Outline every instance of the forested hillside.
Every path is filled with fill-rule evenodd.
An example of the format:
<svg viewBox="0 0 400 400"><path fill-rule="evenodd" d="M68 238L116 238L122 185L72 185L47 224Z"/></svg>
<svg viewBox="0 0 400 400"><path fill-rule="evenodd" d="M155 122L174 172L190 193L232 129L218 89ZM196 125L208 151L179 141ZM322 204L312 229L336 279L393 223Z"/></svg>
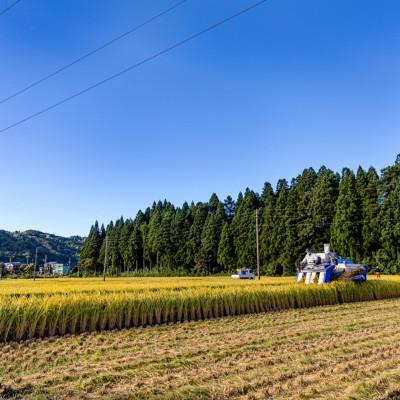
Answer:
<svg viewBox="0 0 400 400"><path fill-rule="evenodd" d="M206 274L231 271L240 266L256 266L256 249L255 210L259 208L261 261L264 274L284 274L293 273L307 246L320 252L324 243L330 242L334 250L359 262L365 262L373 266L379 263L385 272L392 273L400 272L400 154L394 164L382 170L380 174L371 166L367 171L360 167L355 172L345 167L339 175L323 166L317 171L311 168L305 170L289 183L284 179L279 180L276 189L266 182L260 194L248 189L238 195L235 201L229 196L223 201L213 193L208 202L185 203L179 208L166 201L155 203L144 211L139 211L134 219L119 219L103 228L97 222L92 226L81 253L81 266L89 272L99 271L104 260L107 240L107 265L115 272L149 269L158 269L198 274Z"/></svg>
<svg viewBox="0 0 400 400"><path fill-rule="evenodd" d="M79 257L83 242L83 237L75 236L67 238L32 230L21 232L8 232L0 229L0 261L8 261L11 256L13 261L27 262L27 256L32 263L35 256L36 248L38 248L38 263L43 264L43 258L47 255L47 261L55 261L63 263L67 263L71 257L71 265L75 265Z"/></svg>

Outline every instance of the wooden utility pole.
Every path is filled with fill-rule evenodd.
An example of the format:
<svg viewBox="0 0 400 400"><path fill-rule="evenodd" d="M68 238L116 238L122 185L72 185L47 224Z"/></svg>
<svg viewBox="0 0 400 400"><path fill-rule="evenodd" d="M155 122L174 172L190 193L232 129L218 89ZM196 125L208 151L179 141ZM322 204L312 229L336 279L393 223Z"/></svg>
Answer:
<svg viewBox="0 0 400 400"><path fill-rule="evenodd" d="M257 266L257 272L258 280L260 280L260 261L259 242L259 209L256 209L256 248Z"/></svg>
<svg viewBox="0 0 400 400"><path fill-rule="evenodd" d="M106 236L105 241L105 253L103 269L103 281L105 281L106 277L107 258L108 246L108 236Z"/></svg>

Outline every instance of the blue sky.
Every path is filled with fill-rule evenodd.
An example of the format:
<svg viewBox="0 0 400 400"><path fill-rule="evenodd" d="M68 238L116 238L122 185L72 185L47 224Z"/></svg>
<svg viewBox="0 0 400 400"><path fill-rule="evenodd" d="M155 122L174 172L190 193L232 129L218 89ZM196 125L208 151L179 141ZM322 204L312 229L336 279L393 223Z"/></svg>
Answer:
<svg viewBox="0 0 400 400"><path fill-rule="evenodd" d="M281 176L289 179L311 165L317 169L322 163L333 169L373 165L379 169L393 162L400 149L400 23L400 3L396 0L371 1L367 0L270 0L263 5L216 30L170 53L45 114L0 135L1 166L0 229L14 230L37 229L64 235L85 234L95 219L105 223L120 216L130 217L156 200L165 198L179 205L186 200L205 201L215 191L222 199L248 187L260 191L266 179L274 184ZM173 4L174 0L142 1L23 0L0 18L0 98L6 96L132 27ZM118 71L251 4L250 0L190 0L174 12L28 92L0 106L0 129Z"/></svg>

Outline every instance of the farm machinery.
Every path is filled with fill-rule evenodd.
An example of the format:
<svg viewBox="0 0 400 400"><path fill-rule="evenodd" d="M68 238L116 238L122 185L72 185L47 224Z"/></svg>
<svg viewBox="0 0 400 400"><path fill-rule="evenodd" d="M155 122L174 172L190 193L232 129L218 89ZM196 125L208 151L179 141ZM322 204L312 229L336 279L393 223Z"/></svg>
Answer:
<svg viewBox="0 0 400 400"><path fill-rule="evenodd" d="M325 284L337 280L341 281L366 282L368 267L363 264L354 264L351 260L340 257L337 253L331 252L329 244L324 244L324 253L313 253L308 249L304 258L298 271L296 281L301 282L304 280L306 284L316 283L321 284Z"/></svg>

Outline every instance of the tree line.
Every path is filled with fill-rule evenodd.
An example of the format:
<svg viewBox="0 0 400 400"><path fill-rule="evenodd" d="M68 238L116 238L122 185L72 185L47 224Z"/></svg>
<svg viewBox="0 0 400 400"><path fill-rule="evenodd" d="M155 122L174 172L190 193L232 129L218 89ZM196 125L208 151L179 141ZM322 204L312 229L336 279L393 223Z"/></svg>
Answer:
<svg viewBox="0 0 400 400"><path fill-rule="evenodd" d="M191 274L202 275L231 272L242 266L256 267L256 244L255 211L259 208L260 222L260 254L263 273L271 275L293 274L307 247L317 251L322 251L324 243L331 243L332 248L344 257L373 266L379 264L385 273L400 273L400 154L394 164L383 169L379 175L374 167L365 170L361 167L355 172L345 167L340 174L323 166L317 171L310 167L289 182L281 178L274 189L268 181L260 194L249 189L239 193L236 200L229 196L222 201L213 193L208 202L185 203L179 208L167 201L158 201L144 211L139 211L133 219L120 218L104 227L95 222L84 243L80 256L80 266L87 274L100 274L105 260L109 273L141 273L149 271L179 274Z"/></svg>

